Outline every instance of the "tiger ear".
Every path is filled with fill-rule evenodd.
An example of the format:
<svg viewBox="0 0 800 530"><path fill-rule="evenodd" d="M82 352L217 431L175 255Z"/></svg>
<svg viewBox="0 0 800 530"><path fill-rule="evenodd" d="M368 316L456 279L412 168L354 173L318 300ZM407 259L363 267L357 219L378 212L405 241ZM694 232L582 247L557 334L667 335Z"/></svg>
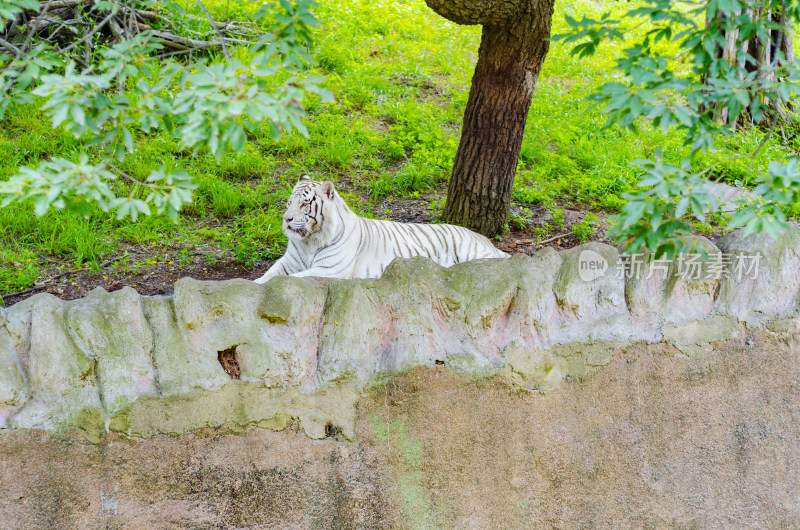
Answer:
<svg viewBox="0 0 800 530"><path fill-rule="evenodd" d="M307 181L311 180L309 176L309 175L304 173L304 174L301 175L298 180L298 184L300 182Z"/></svg>
<svg viewBox="0 0 800 530"><path fill-rule="evenodd" d="M324 181L322 189L323 191L329 199L333 199L335 194L334 184L330 181Z"/></svg>

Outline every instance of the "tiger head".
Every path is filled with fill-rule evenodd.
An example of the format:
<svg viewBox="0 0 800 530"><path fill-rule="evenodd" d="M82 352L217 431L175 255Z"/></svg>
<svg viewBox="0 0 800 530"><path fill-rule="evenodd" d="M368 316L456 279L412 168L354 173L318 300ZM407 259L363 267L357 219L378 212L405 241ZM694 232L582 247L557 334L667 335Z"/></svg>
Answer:
<svg viewBox="0 0 800 530"><path fill-rule="evenodd" d="M303 174L295 185L292 193L288 200L287 207L283 217L283 232L291 239L300 241L308 239L323 232L326 227L326 220L329 226L334 218L333 211L338 198L332 182L328 181L320 182L311 180L309 176Z"/></svg>

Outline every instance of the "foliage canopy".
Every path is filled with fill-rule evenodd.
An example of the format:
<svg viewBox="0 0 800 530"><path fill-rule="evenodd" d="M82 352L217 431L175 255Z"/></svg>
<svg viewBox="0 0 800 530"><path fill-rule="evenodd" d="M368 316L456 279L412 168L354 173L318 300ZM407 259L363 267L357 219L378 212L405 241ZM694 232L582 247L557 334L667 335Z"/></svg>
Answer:
<svg viewBox="0 0 800 530"><path fill-rule="evenodd" d="M720 209L704 175L715 168L695 169L697 156L715 150L715 140L735 134L738 128L754 126L768 129L764 138L753 152L740 155L751 159L748 170L758 172L755 190L764 200L743 204L728 222L729 229L744 226L748 232L764 230L775 237L786 225L785 210L800 202L800 170L795 157L783 163L771 161L763 173L753 163L779 123L793 119L800 87L800 72L791 53L791 28L800 18L800 4L778 0L708 0L703 2L659 0L648 0L628 10L621 18L638 19L651 27L638 42L624 49L616 64L621 80L604 84L591 96L608 117L607 126L618 125L635 130L639 122L648 121L665 131L672 127L682 132L691 154L678 165L665 163L659 151L654 158L633 161L645 173L639 184L640 190L623 196L627 201L610 233L632 250L644 247L658 255L673 253L685 247L682 238L691 232L690 219L704 221L707 215ZM575 44L572 54L583 57L594 54L603 40L621 40L625 37L620 21L607 12L595 19L567 19L573 31L554 38Z"/></svg>
<svg viewBox="0 0 800 530"><path fill-rule="evenodd" d="M227 152L243 150L247 132L268 125L273 139L295 128L305 136L303 94L314 93L329 101L333 96L319 84L322 78L301 76L309 57L306 51L316 21L310 11L313 1L301 0L295 5L283 0L277 12L267 6L259 10L245 29L252 37L245 52L230 58L220 24L208 18L215 31L208 42L180 38L134 21L137 33L123 36L120 31L112 31L116 38L103 40L102 29L119 15L124 15L117 26L145 11L146 3L94 2L83 16L95 21L70 43L52 38L62 27L41 29L40 22L47 21L53 1L41 4L35 0L1 0L0 5L0 25L10 34L16 27L20 45L0 39L8 53L0 54L0 120L12 106L31 102L34 96L40 97L54 127L62 126L78 137L87 138L86 146L99 147L103 162L92 164L83 153L78 163L61 158L40 163L37 167L22 167L19 173L0 185L1 206L17 201L34 201L36 215L42 215L50 208L87 211L92 202L106 211L114 210L118 219L151 214L151 208L176 219L181 207L192 200L192 192L197 186L189 174L160 167L139 181L114 165L134 151L133 130L146 135L164 129L180 142L181 149L195 151L208 150L220 160ZM215 45L226 53L227 62L210 64L206 58L180 62L173 52L164 54L165 47L175 48L175 39L183 51ZM135 184L129 196L117 196L111 182L120 177ZM138 196L136 188L146 188L146 195ZM180 6L170 5L172 9L185 13ZM135 78L134 87L126 86Z"/></svg>

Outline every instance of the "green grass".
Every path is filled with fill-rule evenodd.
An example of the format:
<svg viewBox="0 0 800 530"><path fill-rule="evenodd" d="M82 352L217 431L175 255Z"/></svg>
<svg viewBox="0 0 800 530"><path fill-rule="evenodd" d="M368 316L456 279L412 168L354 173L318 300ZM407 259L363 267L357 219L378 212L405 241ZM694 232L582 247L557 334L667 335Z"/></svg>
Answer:
<svg viewBox="0 0 800 530"><path fill-rule="evenodd" d="M185 153L166 134L136 137L136 151L120 167L136 177L162 165L187 170L199 184L194 203L183 211L177 224L159 215L138 222L118 221L98 209L84 219L72 213L53 211L38 219L30 206L11 206L0 210L0 293L30 287L53 262L66 266L96 265L132 244L160 250L168 240L180 246L207 245L248 265L281 253L286 241L280 230L280 216L293 182L302 172L333 181L346 189L347 200L363 215L382 217L387 213L372 206L383 196L424 197L432 191L444 192L458 143L460 125L478 49L481 28L451 24L426 7L423 0L403 2L352 0L345 2L321 0L315 13L321 22L312 52L317 63L316 72L327 76L326 84L337 96L334 104L323 104L314 96L307 102L309 139L294 133L272 142L267 126L250 136L246 150L219 161L210 155ZM552 44L537 86L524 136L513 197L521 206L542 203L553 209L558 203L614 213L623 205L621 194L637 185L638 172L629 162L663 149L666 160L676 162L687 153L679 133L654 130L645 125L636 133L616 128L602 130L605 119L598 109L592 109L585 96L610 78L615 55L624 45L606 46L592 59L576 59L559 43ZM76 160L84 142L61 130L51 130L48 119L32 105L12 112L0 125L0 179L7 179L21 166L57 156ZM731 160L734 155L754 150L762 135L756 130L720 142L719 151L701 158L703 164L721 163L714 175L732 182L748 184L747 160ZM591 15L597 4L571 0L559 4L553 19L553 33L565 32L564 13ZM777 140L769 142L758 164L785 157L800 146L800 139L791 137L785 147ZM244 8L230 1L205 2L216 17L243 16ZM590 237L592 226L579 227L580 237ZM130 271L147 265L129 263Z"/></svg>

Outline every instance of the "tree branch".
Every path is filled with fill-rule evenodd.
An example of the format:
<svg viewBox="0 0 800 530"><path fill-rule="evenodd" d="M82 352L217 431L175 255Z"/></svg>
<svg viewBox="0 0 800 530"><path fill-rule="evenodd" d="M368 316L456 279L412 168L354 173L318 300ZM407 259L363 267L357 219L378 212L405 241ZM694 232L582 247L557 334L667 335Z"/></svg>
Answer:
<svg viewBox="0 0 800 530"><path fill-rule="evenodd" d="M498 0L425 0L428 7L444 18L461 25L501 25L516 15L520 10L521 5L528 2L521 0L510 1Z"/></svg>
<svg viewBox="0 0 800 530"><path fill-rule="evenodd" d="M71 44L62 50L61 51L62 54L66 53L87 41L109 21L117 14L113 12L102 21L98 24L81 39Z"/></svg>
<svg viewBox="0 0 800 530"><path fill-rule="evenodd" d="M226 61L230 62L230 56L221 31L217 26L211 15L208 11L204 5L201 0L195 0L196 4L199 6L206 16L208 21L212 28L216 33L226 59Z"/></svg>
<svg viewBox="0 0 800 530"><path fill-rule="evenodd" d="M33 37L37 30L40 19L46 15L50 8L54 0L48 0L48 1L38 15L31 21L27 24L30 26L24 46L22 48L23 52L27 52L30 48Z"/></svg>
<svg viewBox="0 0 800 530"><path fill-rule="evenodd" d="M18 58L22 57L23 55L22 51L18 48L12 44L0 38L0 47L4 48L11 52Z"/></svg>
<svg viewBox="0 0 800 530"><path fill-rule="evenodd" d="M141 181L130 175L122 170L114 164L109 164L109 167L118 173L122 177L129 181L136 186L141 186L152 189L157 190L170 190L174 187L170 186L165 186ZM135 187L132 191L131 196L132 198Z"/></svg>

